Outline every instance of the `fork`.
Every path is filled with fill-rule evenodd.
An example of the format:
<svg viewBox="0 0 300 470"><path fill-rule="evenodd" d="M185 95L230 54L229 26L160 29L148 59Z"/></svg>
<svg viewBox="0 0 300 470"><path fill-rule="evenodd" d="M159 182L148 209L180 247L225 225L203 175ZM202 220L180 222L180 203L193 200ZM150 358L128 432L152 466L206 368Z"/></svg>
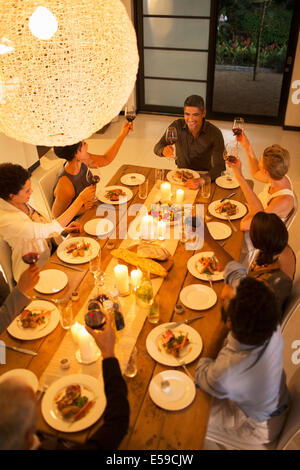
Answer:
<svg viewBox="0 0 300 470"><path fill-rule="evenodd" d="M182 359L178 359L178 364L183 368L186 373L191 379L194 383L195 381L195 379L188 370L186 366L186 364L184 360Z"/></svg>
<svg viewBox="0 0 300 470"><path fill-rule="evenodd" d="M46 376L42 386L40 388L37 392L37 396L36 398L37 402L40 401L41 398L44 394L48 388L55 379L57 379L57 377L53 376Z"/></svg>
<svg viewBox="0 0 300 470"><path fill-rule="evenodd" d="M207 274L207 278L209 282L211 289L213 289L213 286L211 278L211 274Z"/></svg>
<svg viewBox="0 0 300 470"><path fill-rule="evenodd" d="M230 216L226 215L226 218L230 225L233 231L237 232L237 229L233 224L230 219Z"/></svg>

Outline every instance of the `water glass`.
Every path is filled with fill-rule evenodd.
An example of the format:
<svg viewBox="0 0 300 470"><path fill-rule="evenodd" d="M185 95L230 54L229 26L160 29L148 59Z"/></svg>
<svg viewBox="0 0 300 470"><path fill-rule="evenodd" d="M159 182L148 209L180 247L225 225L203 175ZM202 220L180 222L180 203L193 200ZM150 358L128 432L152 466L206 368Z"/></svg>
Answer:
<svg viewBox="0 0 300 470"><path fill-rule="evenodd" d="M160 316L160 307L159 296L156 296L156 297L153 303L149 308L148 317L148 321L153 324L157 324L159 322Z"/></svg>
<svg viewBox="0 0 300 470"><path fill-rule="evenodd" d="M95 286L99 286L103 285L103 273L101 267L101 249L99 249L97 256L90 260L89 265L89 269L92 274L93 274L95 281Z"/></svg>
<svg viewBox="0 0 300 470"><path fill-rule="evenodd" d="M164 169L162 169L156 168L155 171L155 180L157 187L160 187L160 182L164 180Z"/></svg>
<svg viewBox="0 0 300 470"><path fill-rule="evenodd" d="M201 175L201 177L203 180L204 181L202 186L201 187L201 197L205 198L209 198L211 193L211 179L209 175L203 174L205 175Z"/></svg>
<svg viewBox="0 0 300 470"><path fill-rule="evenodd" d="M60 321L62 328L66 329L70 329L73 323L73 321L72 300L71 299L67 297L67 298L60 299L58 303L60 311Z"/></svg>
<svg viewBox="0 0 300 470"><path fill-rule="evenodd" d="M124 375L129 378L132 378L136 376L138 368L137 367L137 349L138 348L134 347L124 372Z"/></svg>
<svg viewBox="0 0 300 470"><path fill-rule="evenodd" d="M146 199L148 194L148 181L146 178L145 181L139 185L139 198L142 199Z"/></svg>

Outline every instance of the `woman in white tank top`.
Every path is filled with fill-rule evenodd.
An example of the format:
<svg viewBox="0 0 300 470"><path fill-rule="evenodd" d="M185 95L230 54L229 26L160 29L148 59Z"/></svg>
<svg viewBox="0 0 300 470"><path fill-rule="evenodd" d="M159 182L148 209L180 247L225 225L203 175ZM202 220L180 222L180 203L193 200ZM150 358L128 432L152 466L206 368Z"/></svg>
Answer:
<svg viewBox="0 0 300 470"><path fill-rule="evenodd" d="M265 149L259 161L257 159L249 141L243 131L242 134L236 137L237 141L244 147L248 160L251 173L256 180L266 183L262 192L257 196L243 176L240 159L234 163L227 162L228 166L233 169L235 176L239 183L248 204L249 212L241 221L240 228L243 231L248 231L253 217L258 211L263 211L276 214L285 222L289 216L294 207L294 195L291 180L286 174L288 170L290 162L290 156L288 151L279 145L273 145Z"/></svg>

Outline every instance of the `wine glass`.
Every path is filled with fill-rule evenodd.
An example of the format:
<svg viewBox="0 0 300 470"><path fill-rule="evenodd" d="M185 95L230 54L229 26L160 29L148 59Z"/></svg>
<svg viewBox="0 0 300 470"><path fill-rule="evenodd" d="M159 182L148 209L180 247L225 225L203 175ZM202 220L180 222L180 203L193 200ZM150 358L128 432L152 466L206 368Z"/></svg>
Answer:
<svg viewBox="0 0 300 470"><path fill-rule="evenodd" d="M88 184L95 185L100 181L100 177L98 175L94 175L90 170L88 167L86 174L86 180Z"/></svg>
<svg viewBox="0 0 300 470"><path fill-rule="evenodd" d="M174 145L174 158L175 156L176 149L175 144L178 139L178 135L176 127L172 126L169 126L166 132L166 140L169 145Z"/></svg>
<svg viewBox="0 0 300 470"><path fill-rule="evenodd" d="M31 266L35 264L38 260L40 256L40 254L43 250L39 241L35 239L27 240L26 239L22 241L22 258L23 262Z"/></svg>
<svg viewBox="0 0 300 470"><path fill-rule="evenodd" d="M238 136L241 135L241 134L244 129L245 123L243 118L241 117L235 117L233 122L233 126L232 128L233 134Z"/></svg>
<svg viewBox="0 0 300 470"><path fill-rule="evenodd" d="M92 274L93 274L95 282L95 287L97 287L97 291L99 287L104 285L104 281L103 272L101 268L101 249L99 246L99 251L96 257L95 257L89 261L89 269Z"/></svg>
<svg viewBox="0 0 300 470"><path fill-rule="evenodd" d="M125 107L125 117L128 122L133 122L136 117L136 111L134 106L133 105L129 105Z"/></svg>
<svg viewBox="0 0 300 470"><path fill-rule="evenodd" d="M238 151L237 146L233 143L229 143L225 145L225 149L224 150L223 155L225 162L226 163L227 161L233 163L237 160L238 156ZM227 181L232 181L233 177L233 172L231 168L230 168L226 165L226 171L221 174L225 176Z"/></svg>

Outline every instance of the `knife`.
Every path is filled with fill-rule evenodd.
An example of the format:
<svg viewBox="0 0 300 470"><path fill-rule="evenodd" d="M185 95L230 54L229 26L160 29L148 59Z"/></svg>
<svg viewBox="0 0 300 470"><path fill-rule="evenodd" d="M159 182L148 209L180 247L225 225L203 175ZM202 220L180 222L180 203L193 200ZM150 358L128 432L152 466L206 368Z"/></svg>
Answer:
<svg viewBox="0 0 300 470"><path fill-rule="evenodd" d="M59 304L59 300L57 299L48 298L36 295L35 295L33 296L32 297L32 298L38 300L49 301L54 303Z"/></svg>
<svg viewBox="0 0 300 470"><path fill-rule="evenodd" d="M237 194L236 192L232 192L232 193L220 200L221 203L228 199L231 199L229 198Z"/></svg>
<svg viewBox="0 0 300 470"><path fill-rule="evenodd" d="M71 269L83 272L85 270L83 269L78 267L72 266L62 263L51 260L50 262L57 265L65 267Z"/></svg>
<svg viewBox="0 0 300 470"><path fill-rule="evenodd" d="M193 318L188 319L178 322L175 323L168 327L170 329L174 329L174 328L183 324L188 324L198 319L203 318L204 318L204 315L201 315L197 316Z"/></svg>
<svg viewBox="0 0 300 470"><path fill-rule="evenodd" d="M30 355L35 356L37 355L37 353L33 351L29 350L16 347L13 346L5 345L7 349L10 349L14 351Z"/></svg>

